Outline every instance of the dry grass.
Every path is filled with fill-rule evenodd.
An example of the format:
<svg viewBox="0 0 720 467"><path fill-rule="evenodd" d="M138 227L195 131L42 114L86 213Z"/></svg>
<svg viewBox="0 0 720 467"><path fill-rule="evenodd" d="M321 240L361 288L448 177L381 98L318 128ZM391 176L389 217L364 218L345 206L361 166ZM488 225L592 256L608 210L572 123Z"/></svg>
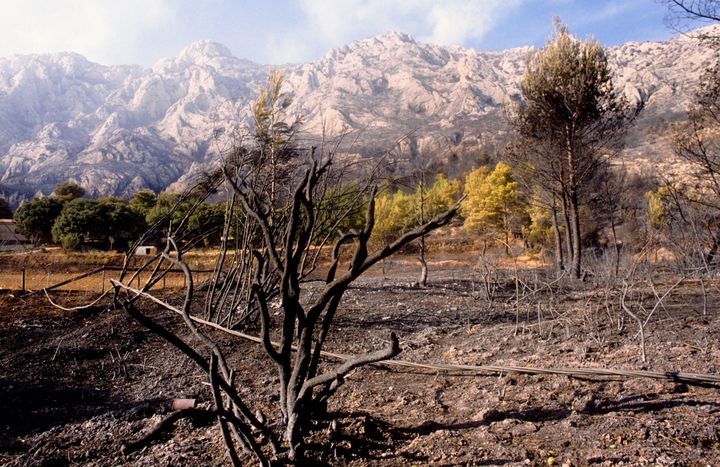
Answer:
<svg viewBox="0 0 720 467"><path fill-rule="evenodd" d="M105 271L80 279L59 287L55 290L68 291L102 292L110 287L112 279L119 279L120 271ZM52 273L41 270L26 270L25 279L25 290L32 291L42 289L75 277L82 273ZM17 290L22 290L22 272L18 271L0 272L0 289ZM160 281L154 288L179 288L185 286L185 279L182 273L171 272L167 274L164 280ZM196 282L201 282L206 280L210 277L210 273L196 273L192 279ZM147 279L147 274L138 276L141 284ZM137 278L132 285L138 286Z"/></svg>
<svg viewBox="0 0 720 467"><path fill-rule="evenodd" d="M0 253L0 289L17 290L22 289L22 270L25 269L25 290L39 290L78 276L101 266L118 267L124 263L124 254L115 252L66 253L59 248L48 248L24 253ZM466 241L458 241L452 236L431 236L428 242L427 260L431 271L439 269L460 270L471 270L478 265L480 254L477 249L478 245L472 245ZM71 291L100 292L110 287L110 279L118 279L119 271L105 271L61 286L56 290ZM372 275L383 275L397 269L412 270L418 264L414 252L409 250L376 266L368 273ZM220 252L215 248L193 250L184 255L184 259L193 270L212 270ZM493 250L485 260L497 267L512 268L514 263L513 258L505 255L499 250ZM185 281L182 273L169 273L164 280L159 283L156 288L179 288L184 286ZM523 255L516 258L518 266L522 268L532 268L544 265L543 262L532 256ZM318 263L319 271L323 270L330 250L326 247L320 254ZM197 284L210 278L210 273L196 273L193 278ZM140 267L147 257L134 257L130 267ZM148 278L145 276L140 278L141 282ZM133 281L133 286L138 286L137 282ZM349 248L347 252L349 261L350 252Z"/></svg>

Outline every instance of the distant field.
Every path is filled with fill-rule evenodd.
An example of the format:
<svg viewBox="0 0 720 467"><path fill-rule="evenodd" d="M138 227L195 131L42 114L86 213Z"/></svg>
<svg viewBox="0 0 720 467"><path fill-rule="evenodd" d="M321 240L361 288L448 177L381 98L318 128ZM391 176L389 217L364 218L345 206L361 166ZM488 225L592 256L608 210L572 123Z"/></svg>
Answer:
<svg viewBox="0 0 720 467"><path fill-rule="evenodd" d="M29 253L0 254L0 289L21 290L23 282L23 269L25 273L25 290L39 290L79 276L100 267L117 268L122 266L125 255L117 253L63 253L59 248L42 250ZM57 288L57 290L72 291L103 291L111 286L110 280L119 278L120 272L115 270L106 270L72 282ZM187 256L187 260L192 269L206 270L211 269L217 252L210 250ZM172 272L158 285L171 288L184 286L184 278L182 274ZM194 274L194 280L199 281L207 280L209 273ZM141 275L140 280L147 279L147 273Z"/></svg>
<svg viewBox="0 0 720 467"><path fill-rule="evenodd" d="M101 292L111 287L111 279L119 279L119 271L105 271L104 275L100 272L59 287L55 290L70 291L94 291ZM25 289L30 291L43 289L78 276L82 273L50 273L40 270L26 270L25 277ZM17 290L22 289L22 271L3 271L0 275L0 289ZM184 276L180 273L170 273L153 288L178 288L184 286ZM210 273L194 274L194 281L199 282L209 279ZM147 278L147 274L139 276L141 282ZM135 280L132 285L138 285Z"/></svg>
<svg viewBox="0 0 720 467"><path fill-rule="evenodd" d="M0 254L0 289L17 290L22 288L22 271L25 270L25 290L39 290L76 277L101 267L116 268L121 267L125 259L123 254L99 252L85 253L64 253L60 248L51 248L28 253L14 253ZM432 279L434 270L442 269L446 271L458 270L460 276L467 276L469 271L477 267L480 253L469 248L464 251L448 250L446 244L439 242L430 247L427 259ZM415 255L411 251L379 263L369 271L370 276L401 275L407 276L407 280L413 281L418 263ZM119 278L119 271L107 270L72 282L57 288L56 290L100 292L110 287L110 280ZM219 252L213 249L207 249L185 254L184 259L192 270L212 270ZM484 259L489 266L512 268L513 259L500 252L492 252ZM169 273L156 287L175 288L183 287L185 283L183 275L178 272ZM525 268L533 268L542 266L542 262L526 256L518 257L518 265ZM210 273L193 273L193 278L196 283L209 279ZM133 266L137 269L146 257L135 257ZM146 272L140 277L141 282L148 277ZM321 258L318 269L323 270ZM138 286L135 280L132 285Z"/></svg>

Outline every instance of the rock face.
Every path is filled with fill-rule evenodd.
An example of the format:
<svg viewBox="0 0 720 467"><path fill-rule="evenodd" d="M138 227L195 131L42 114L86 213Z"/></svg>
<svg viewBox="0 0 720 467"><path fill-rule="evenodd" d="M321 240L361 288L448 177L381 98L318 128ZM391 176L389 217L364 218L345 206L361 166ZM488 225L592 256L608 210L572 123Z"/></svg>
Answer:
<svg viewBox="0 0 720 467"><path fill-rule="evenodd" d="M89 62L78 54L28 55L0 59L0 193L16 205L21 199L52 191L57 182L73 178L93 195L127 196L142 188L158 190L181 187L217 159L224 144L217 137L249 124L249 107L271 68L234 57L225 46L203 40L189 46L176 57L160 61L151 70L133 66L103 66ZM483 146L503 138L502 103L519 98L518 84L529 48L490 52L418 43L405 33L392 32L334 49L316 62L285 66L286 89L294 98L288 114L303 117L305 131L313 135L355 132L353 151L366 157L389 149L400 136L409 135L403 147L411 155L426 153L475 157ZM627 153L633 160L658 157L666 152L663 123L682 117L703 71L711 64L712 53L685 36L665 42L630 43L608 50L617 85L631 101L642 102L646 108L630 138Z"/></svg>

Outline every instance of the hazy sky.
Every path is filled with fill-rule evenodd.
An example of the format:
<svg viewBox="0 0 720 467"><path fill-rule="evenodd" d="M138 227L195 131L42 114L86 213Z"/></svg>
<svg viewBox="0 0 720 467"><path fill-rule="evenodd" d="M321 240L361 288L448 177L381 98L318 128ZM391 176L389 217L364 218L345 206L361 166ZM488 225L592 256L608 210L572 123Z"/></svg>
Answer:
<svg viewBox="0 0 720 467"><path fill-rule="evenodd" d="M150 66L159 59L175 55L189 43L202 39L209 39L225 44L236 56L267 64L307 61L318 58L330 49L357 39L368 37L391 30L399 30L410 34L418 40L442 44L454 44L488 50L497 50L526 45L542 45L551 30L551 18L556 14L580 37L592 35L606 46L633 40L662 40L675 34L662 23L667 8L656 0L217 0L0 0L0 57L14 54L74 51L103 64L133 63Z"/></svg>

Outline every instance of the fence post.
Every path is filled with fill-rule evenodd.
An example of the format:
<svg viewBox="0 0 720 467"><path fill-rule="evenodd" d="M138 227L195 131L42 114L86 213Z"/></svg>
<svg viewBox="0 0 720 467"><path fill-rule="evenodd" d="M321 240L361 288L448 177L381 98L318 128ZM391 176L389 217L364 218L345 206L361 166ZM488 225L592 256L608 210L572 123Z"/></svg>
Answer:
<svg viewBox="0 0 720 467"><path fill-rule="evenodd" d="M22 279L21 288L22 292L25 292L26 284L26 270L24 266L22 269Z"/></svg>
<svg viewBox="0 0 720 467"><path fill-rule="evenodd" d="M104 292L105 273L105 269L102 270L101 281L101 292Z"/></svg>

